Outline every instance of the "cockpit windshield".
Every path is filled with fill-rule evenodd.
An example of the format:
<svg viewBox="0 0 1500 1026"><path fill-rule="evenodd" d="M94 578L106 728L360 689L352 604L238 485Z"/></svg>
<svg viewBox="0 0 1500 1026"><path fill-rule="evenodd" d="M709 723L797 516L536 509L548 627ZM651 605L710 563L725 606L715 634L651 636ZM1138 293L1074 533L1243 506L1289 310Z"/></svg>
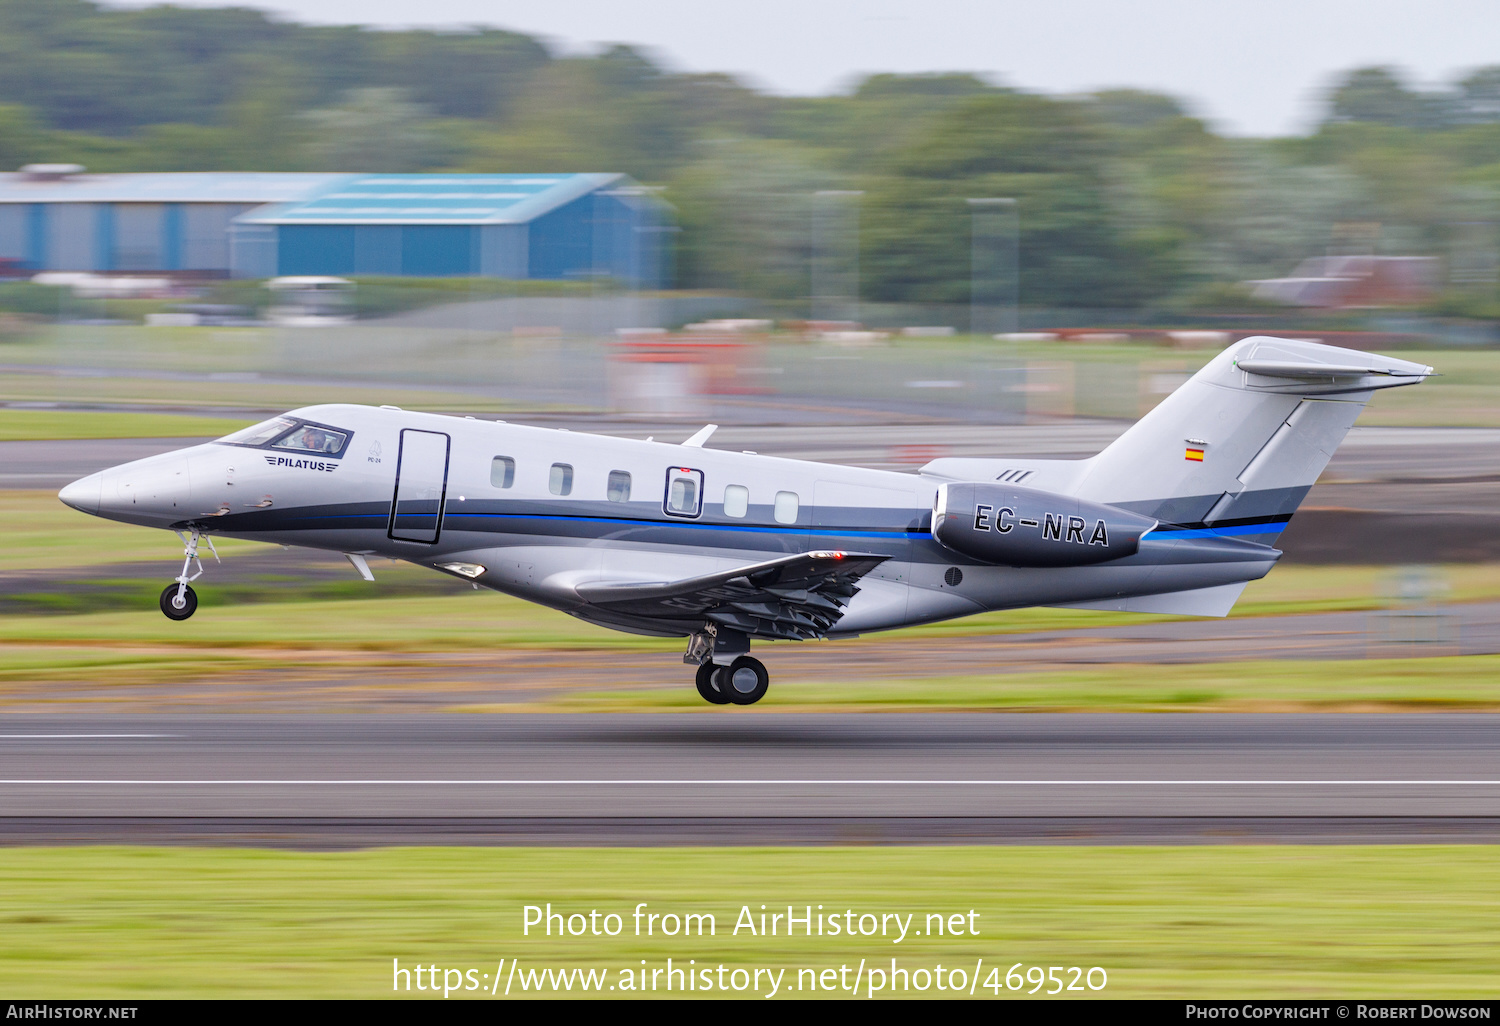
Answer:
<svg viewBox="0 0 1500 1026"><path fill-rule="evenodd" d="M349 432L323 425L306 422L283 416L272 419L221 438L219 442L252 447L268 447L276 449L340 456L350 436Z"/></svg>
<svg viewBox="0 0 1500 1026"><path fill-rule="evenodd" d="M233 433L218 440L225 443L253 446L259 446L267 444L296 426L296 421L285 417L277 417Z"/></svg>

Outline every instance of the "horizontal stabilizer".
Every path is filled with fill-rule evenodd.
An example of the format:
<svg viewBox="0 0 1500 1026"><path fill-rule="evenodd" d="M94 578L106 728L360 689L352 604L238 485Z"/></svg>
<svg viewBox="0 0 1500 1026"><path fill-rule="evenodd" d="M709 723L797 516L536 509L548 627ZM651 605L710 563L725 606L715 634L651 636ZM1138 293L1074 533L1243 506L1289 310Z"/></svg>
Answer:
<svg viewBox="0 0 1500 1026"><path fill-rule="evenodd" d="M1408 364L1380 366L1374 362L1357 364L1331 364L1306 361L1293 361L1266 359L1243 359L1235 361L1235 366L1248 373L1269 377L1309 380L1328 378L1357 378L1371 375L1420 379L1430 376L1431 368Z"/></svg>
<svg viewBox="0 0 1500 1026"><path fill-rule="evenodd" d="M1150 595L1062 604L1059 608L1068 608L1213 617L1227 617L1248 582L1238 582L1212 587Z"/></svg>

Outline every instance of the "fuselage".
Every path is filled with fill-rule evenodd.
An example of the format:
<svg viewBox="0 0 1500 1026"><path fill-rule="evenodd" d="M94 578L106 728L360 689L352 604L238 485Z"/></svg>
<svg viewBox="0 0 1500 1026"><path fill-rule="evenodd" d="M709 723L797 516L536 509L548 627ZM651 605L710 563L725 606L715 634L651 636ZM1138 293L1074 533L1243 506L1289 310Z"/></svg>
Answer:
<svg viewBox="0 0 1500 1026"><path fill-rule="evenodd" d="M1259 578L1275 563L1274 549L1210 559L1149 535L1135 555L1092 566L1037 568L999 566L966 558L938 542L932 535L932 509L943 476L862 469L753 454L367 406L321 404L285 414L295 436L269 441L237 435L105 470L64 488L62 500L85 513L134 524L410 561L616 628L641 633L684 635L693 629L678 623L597 610L578 596L579 584L673 581L722 571L792 553L836 549L890 557L866 577L831 635L848 635L1002 609L1220 586ZM1035 467L1028 485L1065 485L1075 461L1018 461Z"/></svg>

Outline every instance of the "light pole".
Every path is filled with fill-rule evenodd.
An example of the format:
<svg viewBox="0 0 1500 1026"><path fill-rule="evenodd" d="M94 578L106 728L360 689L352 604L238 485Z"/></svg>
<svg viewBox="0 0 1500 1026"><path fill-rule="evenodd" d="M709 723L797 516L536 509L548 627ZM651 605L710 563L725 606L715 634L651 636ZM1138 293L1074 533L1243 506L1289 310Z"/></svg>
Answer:
<svg viewBox="0 0 1500 1026"><path fill-rule="evenodd" d="M1017 201L1013 198L969 198L971 213L971 334L982 335L1016 332L1019 320L1019 218Z"/></svg>
<svg viewBox="0 0 1500 1026"><path fill-rule="evenodd" d="M661 288L661 235L678 231L676 227L649 223L648 207L654 195L665 187L633 185L602 191L601 195L619 199L628 209L623 221L623 233L611 232L611 248L617 247L622 241L627 248L624 258L624 277L628 298L627 318L629 327L646 327L640 293L648 279L656 289ZM599 266L597 234L596 230L594 266L594 280L608 272L609 257L605 259L606 269L601 271ZM641 251L649 239L652 246L649 270L645 264ZM661 320L653 312L653 320Z"/></svg>
<svg viewBox="0 0 1500 1026"><path fill-rule="evenodd" d="M812 316L813 320L858 320L858 199L864 192L852 190L820 190L814 194L811 272Z"/></svg>

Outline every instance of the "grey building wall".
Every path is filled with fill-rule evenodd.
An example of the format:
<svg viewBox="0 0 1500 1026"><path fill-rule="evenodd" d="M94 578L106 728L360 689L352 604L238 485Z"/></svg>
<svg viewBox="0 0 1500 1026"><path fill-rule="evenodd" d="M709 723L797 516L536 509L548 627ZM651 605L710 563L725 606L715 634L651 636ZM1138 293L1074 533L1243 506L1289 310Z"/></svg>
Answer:
<svg viewBox="0 0 1500 1026"><path fill-rule="evenodd" d="M28 230L29 204L8 203L0 205L0 259L17 260L28 260Z"/></svg>
<svg viewBox="0 0 1500 1026"><path fill-rule="evenodd" d="M47 205L45 213L45 269L65 271L90 271L98 269L98 247L96 243L96 229L99 218L99 204L87 203L58 203Z"/></svg>
<svg viewBox="0 0 1500 1026"><path fill-rule="evenodd" d="M235 224L231 226L229 237L230 255L230 275L235 278L269 278L277 275L278 244L276 227L268 225Z"/></svg>
<svg viewBox="0 0 1500 1026"><path fill-rule="evenodd" d="M132 271L154 271L166 269L164 237L165 205L153 203L112 204L114 220L112 228L113 249L107 270Z"/></svg>
<svg viewBox="0 0 1500 1026"><path fill-rule="evenodd" d="M181 223L182 227L181 269L226 272L231 268L230 245L230 228L232 218L251 208L247 205L193 203L182 205Z"/></svg>

